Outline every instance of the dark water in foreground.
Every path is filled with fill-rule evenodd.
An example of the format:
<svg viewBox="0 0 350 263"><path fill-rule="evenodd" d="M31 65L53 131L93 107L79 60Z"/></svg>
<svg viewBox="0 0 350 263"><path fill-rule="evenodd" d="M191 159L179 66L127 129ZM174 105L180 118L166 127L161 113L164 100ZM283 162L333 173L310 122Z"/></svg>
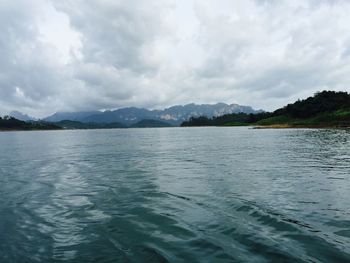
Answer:
<svg viewBox="0 0 350 263"><path fill-rule="evenodd" d="M350 262L350 131L338 130L256 130L244 128L174 128L170 129L145 129L0 133L0 262L245 262Z"/></svg>

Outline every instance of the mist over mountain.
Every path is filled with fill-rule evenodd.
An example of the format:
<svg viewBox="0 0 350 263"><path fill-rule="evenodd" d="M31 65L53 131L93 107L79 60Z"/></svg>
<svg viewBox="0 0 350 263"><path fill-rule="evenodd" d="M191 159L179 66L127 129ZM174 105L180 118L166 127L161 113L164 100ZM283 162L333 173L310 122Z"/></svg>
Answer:
<svg viewBox="0 0 350 263"><path fill-rule="evenodd" d="M192 104L172 106L163 110L150 110L143 108L131 107L118 109L111 111L110 110L102 112L98 111L84 112L58 112L44 119L45 121L54 122L65 120L79 121L85 123L113 123L118 122L127 125L131 125L146 119L149 120L155 120L164 121L172 125L179 125L184 121L189 119L190 117L203 116L211 117L234 113L254 113L263 112L260 110L255 110L249 106L243 106L236 104L227 104L223 103L211 104L203 104L199 105L192 103Z"/></svg>
<svg viewBox="0 0 350 263"><path fill-rule="evenodd" d="M51 122L58 122L63 120L80 121L85 118L89 116L94 115L100 113L99 111L90 111L86 112L58 112L54 114L43 119L44 121Z"/></svg>
<svg viewBox="0 0 350 263"><path fill-rule="evenodd" d="M17 120L26 121L33 121L37 120L37 119L26 114L24 114L18 111L11 111L9 114L9 116L16 118Z"/></svg>

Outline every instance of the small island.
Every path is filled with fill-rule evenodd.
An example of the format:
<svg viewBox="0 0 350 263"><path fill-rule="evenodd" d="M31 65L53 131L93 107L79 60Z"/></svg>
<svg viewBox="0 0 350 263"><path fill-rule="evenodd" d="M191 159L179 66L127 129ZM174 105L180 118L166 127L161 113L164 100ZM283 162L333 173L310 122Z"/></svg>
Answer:
<svg viewBox="0 0 350 263"><path fill-rule="evenodd" d="M341 128L350 127L350 94L346 92L323 91L315 94L315 95L304 100L299 100L282 108L278 109L273 112L266 112L255 114L244 114L246 113L230 114L209 118L203 116L197 117L193 117L181 124L182 127L205 126L253 126L256 128Z"/></svg>

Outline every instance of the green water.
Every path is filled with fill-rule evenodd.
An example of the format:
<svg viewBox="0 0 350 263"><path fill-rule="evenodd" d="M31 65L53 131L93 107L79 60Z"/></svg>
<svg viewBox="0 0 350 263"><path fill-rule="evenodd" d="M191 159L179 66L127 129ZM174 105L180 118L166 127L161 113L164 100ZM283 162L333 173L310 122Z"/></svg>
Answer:
<svg viewBox="0 0 350 263"><path fill-rule="evenodd" d="M258 130L243 128L165 128L161 129L137 129L0 133L0 262L350 262L350 130Z"/></svg>

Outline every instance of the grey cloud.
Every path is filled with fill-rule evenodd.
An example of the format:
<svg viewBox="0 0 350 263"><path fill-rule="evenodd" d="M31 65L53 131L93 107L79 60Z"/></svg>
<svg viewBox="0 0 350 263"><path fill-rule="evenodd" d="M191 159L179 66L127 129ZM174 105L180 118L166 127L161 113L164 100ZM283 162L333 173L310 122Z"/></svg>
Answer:
<svg viewBox="0 0 350 263"><path fill-rule="evenodd" d="M118 69L122 69L126 68L140 72L153 69L143 58L143 54L145 46L150 43L160 34L164 31L162 19L165 1L161 4L157 1L142 1L132 0L128 1L53 1L54 5L69 16L72 26L83 34L83 46L82 51L85 63L96 63L105 66L112 66Z"/></svg>
<svg viewBox="0 0 350 263"><path fill-rule="evenodd" d="M320 89L340 89L349 91L350 47L349 15L350 5L348 1L333 1L297 0L293 1L257 0L218 1L174 0L87 1L79 0L74 1L15 0L0 2L0 113L16 109L32 115L40 116L60 110L85 110L108 109L129 106L160 108L166 106L193 102L200 103L222 102L247 104L259 108L274 109L296 98L307 96ZM79 46L73 46L70 62L62 62L57 43L42 40L40 18L48 12L57 12L69 19L71 30L78 35L81 42ZM194 10L185 14L179 12L177 5ZM79 48L79 56L74 52Z"/></svg>
<svg viewBox="0 0 350 263"><path fill-rule="evenodd" d="M206 49L210 51L206 60L198 70L198 77L203 78L219 78L224 79L230 76L238 80L231 89L240 89L249 92L256 92L266 98L276 98L276 102L280 97L293 98L295 94L303 94L307 91L309 96L315 90L324 88L331 89L339 89L339 84L349 79L345 76L333 78L331 73L349 64L349 59L340 55L349 42L349 34L345 29L348 20L346 14L350 8L349 2L337 1L338 6L332 1L256 1L257 5L250 1L237 1L228 5L232 7L229 12L212 12L211 6L207 7L199 3L196 9L198 18L201 22L202 42Z"/></svg>

